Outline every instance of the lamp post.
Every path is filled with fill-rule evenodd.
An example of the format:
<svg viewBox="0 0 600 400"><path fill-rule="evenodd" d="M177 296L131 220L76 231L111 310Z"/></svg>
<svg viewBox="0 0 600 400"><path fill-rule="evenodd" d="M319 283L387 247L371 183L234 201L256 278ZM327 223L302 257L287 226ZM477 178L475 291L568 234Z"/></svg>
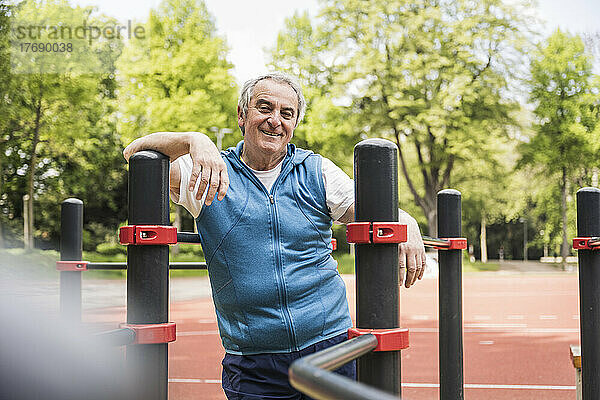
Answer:
<svg viewBox="0 0 600 400"><path fill-rule="evenodd" d="M212 127L210 129L211 132L215 133L217 141L216 145L217 145L218 150L221 151L222 149L222 140L225 134L233 133L232 132L232 130L228 128L224 128Z"/></svg>

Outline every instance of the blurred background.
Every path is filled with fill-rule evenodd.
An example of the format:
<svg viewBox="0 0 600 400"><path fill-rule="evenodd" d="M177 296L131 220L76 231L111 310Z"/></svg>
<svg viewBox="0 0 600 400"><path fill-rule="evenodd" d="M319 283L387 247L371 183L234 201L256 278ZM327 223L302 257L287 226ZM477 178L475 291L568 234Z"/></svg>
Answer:
<svg viewBox="0 0 600 400"><path fill-rule="evenodd" d="M226 148L234 145L242 138L236 123L237 92L246 79L270 70L287 71L300 79L308 102L307 115L296 131L292 142L328 157L352 176L352 151L358 140L378 136L395 142L400 150L400 206L417 218L423 233L436 237L436 192L449 186L463 192L463 235L468 238L467 268L497 270L500 260L541 260L563 269L572 253L570 240L575 234L575 192L582 186L598 186L600 130L600 25L600 5L592 1L562 1L442 0L351 0L236 2L189 0L137 1L50 0L0 1L0 263L9 263L16 256L52 270L58 253L60 201L71 196L84 200L84 259L117 261L125 259L125 248L117 244L117 228L127 220L127 167L121 152L135 138L156 131L202 131ZM342 227L334 227L340 264L350 271L354 267ZM173 260L197 261L203 257L200 247L172 246ZM193 220L184 209L171 205L171 221L182 230L193 231Z"/></svg>

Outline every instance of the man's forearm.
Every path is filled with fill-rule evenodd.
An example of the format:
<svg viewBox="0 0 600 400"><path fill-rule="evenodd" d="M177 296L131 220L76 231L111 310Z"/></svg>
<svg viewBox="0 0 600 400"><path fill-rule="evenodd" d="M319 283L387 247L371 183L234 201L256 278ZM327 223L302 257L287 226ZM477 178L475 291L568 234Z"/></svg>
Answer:
<svg viewBox="0 0 600 400"><path fill-rule="evenodd" d="M127 146L124 151L124 155L127 160L136 152L143 150L153 150L158 151L166 155L173 161L181 156L189 153L190 149L190 142L192 135L198 137L203 136L204 139L211 140L202 133L196 132L156 132L137 139Z"/></svg>

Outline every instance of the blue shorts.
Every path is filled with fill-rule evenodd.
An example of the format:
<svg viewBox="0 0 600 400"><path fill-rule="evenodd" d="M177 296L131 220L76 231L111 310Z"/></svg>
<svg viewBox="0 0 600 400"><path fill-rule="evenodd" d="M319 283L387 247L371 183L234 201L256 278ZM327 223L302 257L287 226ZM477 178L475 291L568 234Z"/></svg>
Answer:
<svg viewBox="0 0 600 400"><path fill-rule="evenodd" d="M222 386L226 395L229 400L255 400L262 399L269 400L273 399L298 400L307 400L311 398L293 388L290 384L288 378L288 369L292 362L299 358L316 352L347 340L347 332L333 338L319 342L300 351L288 353L272 353L252 355L238 355L226 354L222 362L223 369L222 376ZM356 361L352 361L334 372L356 380Z"/></svg>

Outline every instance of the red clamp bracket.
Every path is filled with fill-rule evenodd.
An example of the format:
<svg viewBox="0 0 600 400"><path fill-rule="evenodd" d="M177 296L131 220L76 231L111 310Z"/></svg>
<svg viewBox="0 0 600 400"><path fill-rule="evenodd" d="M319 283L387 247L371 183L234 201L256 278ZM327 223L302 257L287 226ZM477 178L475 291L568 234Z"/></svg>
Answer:
<svg viewBox="0 0 600 400"><path fill-rule="evenodd" d="M467 239L465 238L439 238L442 240L448 241L449 243L448 247L444 246L434 246L435 249L440 250L462 250L467 249Z"/></svg>
<svg viewBox="0 0 600 400"><path fill-rule="evenodd" d="M173 226L143 225L131 225L129 226L124 226L119 229L119 242L123 245L162 245L177 244L177 228Z"/></svg>
<svg viewBox="0 0 600 400"><path fill-rule="evenodd" d="M377 338L378 344L376 348L372 351L398 351L409 347L409 332L408 328L375 329L361 329L353 327L348 330L348 337L349 339L367 334L372 334Z"/></svg>
<svg viewBox="0 0 600 400"><path fill-rule="evenodd" d="M56 264L56 270L59 271L87 271L87 267L88 261L57 261Z"/></svg>
<svg viewBox="0 0 600 400"><path fill-rule="evenodd" d="M407 241L407 225L396 222L354 222L347 225L346 235L348 243L364 244L373 243L401 243Z"/></svg>
<svg viewBox="0 0 600 400"><path fill-rule="evenodd" d="M168 323L156 324L128 324L124 323L120 324L120 328L126 328L134 331L135 335L135 341L131 344L155 344L172 342L176 340L176 325L173 321Z"/></svg>
<svg viewBox="0 0 600 400"><path fill-rule="evenodd" d="M335 251L337 248L337 239L333 238L331 239L332 249L333 250Z"/></svg>
<svg viewBox="0 0 600 400"><path fill-rule="evenodd" d="M573 249L580 250L593 250L600 249L600 237L577 237L573 239Z"/></svg>

